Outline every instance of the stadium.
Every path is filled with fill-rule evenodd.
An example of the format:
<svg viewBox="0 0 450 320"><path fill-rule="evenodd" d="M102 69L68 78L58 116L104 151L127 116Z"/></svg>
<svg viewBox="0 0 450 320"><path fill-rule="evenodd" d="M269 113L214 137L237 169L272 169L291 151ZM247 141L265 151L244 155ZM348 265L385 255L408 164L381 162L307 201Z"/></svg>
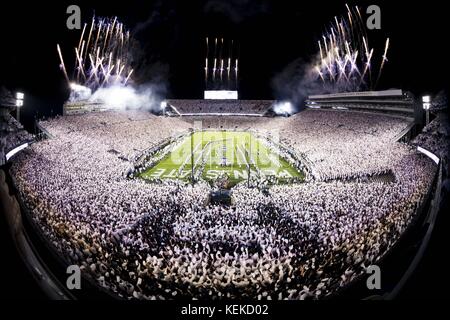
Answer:
<svg viewBox="0 0 450 320"><path fill-rule="evenodd" d="M11 93L2 93L2 153L1 187L2 207L21 249L47 295L56 299L81 298L66 288L67 266L80 266L85 296L111 299L140 300L213 300L236 299L267 300L307 300L343 298L394 297L410 277L423 253L441 205L441 190L446 172L448 143L447 117L441 104L400 89L350 91L352 83L364 79L364 64L356 81L354 67L349 66L345 91L309 94L300 110L289 100L248 100L239 98L238 60L233 57L211 58L213 41L207 38L204 99L162 99L150 102L158 109L134 108L134 102L124 101L119 109L114 87L106 94L113 99L85 99L86 88L101 91L110 78L117 77L125 88L134 71L124 64L122 79L106 61L101 75L98 67L81 88L71 85L71 96L60 115L37 120L33 136L11 115L17 98ZM384 287L371 291L366 286L370 266L379 266L383 271ZM327 81L326 70L331 70L330 63L319 68L319 80ZM67 75L61 50L58 46L61 69ZM329 80L339 86L337 75L330 71ZM386 63L387 41L382 63ZM358 56L348 53L348 60Z"/></svg>

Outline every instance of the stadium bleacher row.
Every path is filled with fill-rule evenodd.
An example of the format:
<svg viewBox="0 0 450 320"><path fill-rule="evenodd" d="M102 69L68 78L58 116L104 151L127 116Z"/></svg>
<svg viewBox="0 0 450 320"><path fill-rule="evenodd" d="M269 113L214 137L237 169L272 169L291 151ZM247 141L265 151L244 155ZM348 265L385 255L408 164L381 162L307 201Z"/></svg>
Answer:
<svg viewBox="0 0 450 320"><path fill-rule="evenodd" d="M168 106L173 109L174 115L216 114L243 115L264 115L271 107L274 101L268 100L178 100L172 99L167 101Z"/></svg>
<svg viewBox="0 0 450 320"><path fill-rule="evenodd" d="M414 118L417 111L417 104L413 96L409 93L393 89L395 90L362 92L352 92L309 96L305 104L309 108L324 108L352 110L365 110L375 112L384 112L390 114L395 114L402 115L406 117Z"/></svg>

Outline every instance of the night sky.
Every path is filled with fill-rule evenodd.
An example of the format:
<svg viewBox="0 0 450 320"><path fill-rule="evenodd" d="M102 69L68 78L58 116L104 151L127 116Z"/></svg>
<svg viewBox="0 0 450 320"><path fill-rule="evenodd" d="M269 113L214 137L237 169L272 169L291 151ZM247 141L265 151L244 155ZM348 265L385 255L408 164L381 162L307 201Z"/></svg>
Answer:
<svg viewBox="0 0 450 320"><path fill-rule="evenodd" d="M26 114L45 114L61 112L62 104L68 95L67 86L59 67L56 44L61 43L69 71L73 48L77 43L82 30L71 31L66 28L66 7L71 4L78 4L82 11L82 21L90 23L93 12L98 16L118 16L134 34L143 49L149 68L140 73L149 81L163 81L167 87L166 98L201 98L204 88L203 76L204 42L206 36L234 39L240 43L240 77L239 92L242 99L265 99L280 98L274 90L272 84L274 77L293 61L299 58L307 62L317 51L317 43L326 25L333 20L334 16L346 14L345 1L260 1L238 0L222 1L218 0L202 1L127 1L49 1L29 2L15 1L2 5L0 12L1 57L0 64L0 84L13 90L20 89L27 94ZM391 38L391 45L385 70L378 89L400 88L417 94L430 93L435 94L448 87L447 11L442 3L430 1L419 4L409 1L371 1L347 2L365 8L370 4L378 4L382 11L382 30L368 31L373 47L383 50L386 37Z"/></svg>

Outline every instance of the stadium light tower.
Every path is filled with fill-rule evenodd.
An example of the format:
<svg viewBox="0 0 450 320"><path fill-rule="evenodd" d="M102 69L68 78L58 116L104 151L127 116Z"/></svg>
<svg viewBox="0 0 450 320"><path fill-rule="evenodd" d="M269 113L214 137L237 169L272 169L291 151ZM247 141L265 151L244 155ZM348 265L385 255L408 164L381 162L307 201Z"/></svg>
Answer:
<svg viewBox="0 0 450 320"><path fill-rule="evenodd" d="M16 118L19 123L20 121L20 110L21 108L24 104L24 100L25 96L24 93L20 92L17 92L16 95Z"/></svg>
<svg viewBox="0 0 450 320"><path fill-rule="evenodd" d="M431 97L429 96L424 96L422 97L423 107L424 111L425 109L426 115L426 125L430 124L429 123L429 112L431 105Z"/></svg>

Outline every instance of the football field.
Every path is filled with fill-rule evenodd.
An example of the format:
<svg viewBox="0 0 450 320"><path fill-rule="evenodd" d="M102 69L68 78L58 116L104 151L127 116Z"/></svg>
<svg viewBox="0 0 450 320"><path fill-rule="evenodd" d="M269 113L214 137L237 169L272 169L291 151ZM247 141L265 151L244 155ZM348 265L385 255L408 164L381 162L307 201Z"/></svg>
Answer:
<svg viewBox="0 0 450 320"><path fill-rule="evenodd" d="M302 179L304 176L275 152L271 151L267 141L256 137L251 132L217 131L203 131L194 133L185 137L181 144L177 147L167 156L154 166L141 174L141 178L148 179L175 179L190 180L194 171L194 176L211 182L216 180L224 175L228 175L228 180L234 184L247 179L249 175L253 177L262 178L269 176L275 176L281 181L296 178Z"/></svg>

